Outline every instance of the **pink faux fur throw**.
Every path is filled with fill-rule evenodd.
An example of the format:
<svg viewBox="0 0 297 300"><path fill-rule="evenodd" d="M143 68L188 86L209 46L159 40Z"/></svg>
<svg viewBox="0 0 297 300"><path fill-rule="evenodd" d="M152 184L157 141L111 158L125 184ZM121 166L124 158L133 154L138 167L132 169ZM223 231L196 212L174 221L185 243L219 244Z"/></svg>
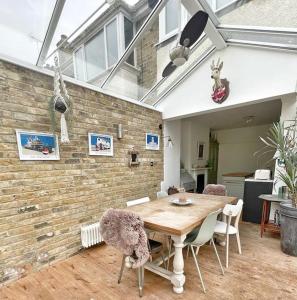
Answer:
<svg viewBox="0 0 297 300"><path fill-rule="evenodd" d="M149 259L149 254L147 236L144 230L143 226L143 222L139 216L132 212L116 209L108 209L103 215L100 222L100 231L105 242L109 245L113 246L118 249L125 254L132 257L132 268L137 268L143 265Z"/></svg>
<svg viewBox="0 0 297 300"><path fill-rule="evenodd" d="M203 194L215 195L224 196L226 195L226 187L224 185L214 184L208 184L203 191Z"/></svg>

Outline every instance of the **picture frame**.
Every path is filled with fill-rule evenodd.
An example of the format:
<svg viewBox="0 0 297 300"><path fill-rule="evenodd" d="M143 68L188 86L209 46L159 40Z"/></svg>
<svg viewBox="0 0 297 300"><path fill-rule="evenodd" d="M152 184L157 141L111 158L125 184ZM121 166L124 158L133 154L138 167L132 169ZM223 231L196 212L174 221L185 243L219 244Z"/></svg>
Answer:
<svg viewBox="0 0 297 300"><path fill-rule="evenodd" d="M199 142L198 140L197 145L197 152L198 160L203 160L204 158L204 149L205 143L203 142Z"/></svg>
<svg viewBox="0 0 297 300"><path fill-rule="evenodd" d="M112 135L108 135L96 133L88 133L89 151L89 155L111 156L113 156L113 137Z"/></svg>
<svg viewBox="0 0 297 300"><path fill-rule="evenodd" d="M157 134L150 133L146 133L146 149L149 150L154 150L156 151L160 149L160 136Z"/></svg>
<svg viewBox="0 0 297 300"><path fill-rule="evenodd" d="M17 143L19 155L20 160L60 160L60 157L58 141L58 137L56 134L40 132L36 131L30 131L26 130L16 129L16 133Z"/></svg>

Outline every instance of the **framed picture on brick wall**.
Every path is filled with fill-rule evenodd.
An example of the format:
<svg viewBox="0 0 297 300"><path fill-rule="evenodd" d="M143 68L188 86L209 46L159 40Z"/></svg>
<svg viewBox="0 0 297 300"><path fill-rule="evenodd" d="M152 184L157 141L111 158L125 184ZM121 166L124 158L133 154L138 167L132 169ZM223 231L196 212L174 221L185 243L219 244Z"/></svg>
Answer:
<svg viewBox="0 0 297 300"><path fill-rule="evenodd" d="M146 133L146 149L149 150L159 150L160 146L160 136L157 134L150 133Z"/></svg>
<svg viewBox="0 0 297 300"><path fill-rule="evenodd" d="M17 129L16 132L17 141L19 156L20 160L60 160L58 141L57 135L49 133L44 133Z"/></svg>
<svg viewBox="0 0 297 300"><path fill-rule="evenodd" d="M110 135L106 135L94 133L90 133L88 134L89 146L89 155L94 155L113 156L113 137Z"/></svg>

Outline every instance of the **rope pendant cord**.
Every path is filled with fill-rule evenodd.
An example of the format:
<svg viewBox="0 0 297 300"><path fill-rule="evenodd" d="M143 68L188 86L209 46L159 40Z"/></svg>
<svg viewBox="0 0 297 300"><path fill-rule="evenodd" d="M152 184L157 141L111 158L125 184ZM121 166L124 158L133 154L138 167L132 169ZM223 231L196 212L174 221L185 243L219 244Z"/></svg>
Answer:
<svg viewBox="0 0 297 300"><path fill-rule="evenodd" d="M60 119L61 125L61 143L69 143L70 141L69 139L67 125L65 115L69 110L69 106L68 104L70 99L67 91L66 88L59 65L58 57L54 57L55 66L54 87L54 107L55 109L57 104L58 106L58 102L59 100L59 105L66 106L61 108L64 111L60 111L61 115L61 121ZM62 94L61 92L62 89Z"/></svg>

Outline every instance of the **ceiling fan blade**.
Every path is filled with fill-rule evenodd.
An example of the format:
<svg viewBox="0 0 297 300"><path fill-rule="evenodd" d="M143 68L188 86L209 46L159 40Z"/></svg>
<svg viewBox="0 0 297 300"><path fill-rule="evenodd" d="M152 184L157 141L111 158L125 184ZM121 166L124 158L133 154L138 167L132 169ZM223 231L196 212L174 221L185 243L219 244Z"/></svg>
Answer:
<svg viewBox="0 0 297 300"><path fill-rule="evenodd" d="M206 12L202 11L198 11L195 15L193 15L184 28L181 34L180 40L180 44L186 47L191 47L199 38L202 34L206 26L208 19L208 15Z"/></svg>
<svg viewBox="0 0 297 300"><path fill-rule="evenodd" d="M162 73L162 77L167 77L174 72L174 70L178 67L172 63L174 62L170 62L164 69Z"/></svg>

